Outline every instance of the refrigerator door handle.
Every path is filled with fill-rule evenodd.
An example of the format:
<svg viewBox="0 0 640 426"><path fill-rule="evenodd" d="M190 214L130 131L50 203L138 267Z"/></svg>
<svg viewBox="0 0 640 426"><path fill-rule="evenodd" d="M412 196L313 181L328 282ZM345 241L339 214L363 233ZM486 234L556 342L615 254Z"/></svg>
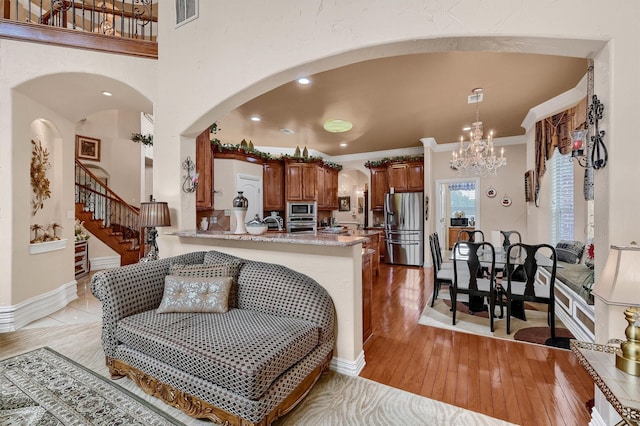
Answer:
<svg viewBox="0 0 640 426"><path fill-rule="evenodd" d="M399 231L393 231L391 230L387 232L391 235L413 236L417 236L421 235L421 232L417 232Z"/></svg>
<svg viewBox="0 0 640 426"><path fill-rule="evenodd" d="M388 244L395 245L401 245L405 246L410 245L420 245L420 242L403 242L391 241L387 241Z"/></svg>

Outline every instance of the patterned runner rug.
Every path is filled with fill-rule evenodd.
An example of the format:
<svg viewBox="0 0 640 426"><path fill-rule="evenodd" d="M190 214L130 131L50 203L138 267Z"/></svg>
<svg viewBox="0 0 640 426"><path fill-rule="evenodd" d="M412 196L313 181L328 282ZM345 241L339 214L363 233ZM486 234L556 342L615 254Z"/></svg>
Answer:
<svg viewBox="0 0 640 426"><path fill-rule="evenodd" d="M0 425L157 425L182 425L182 423L162 412L126 390L58 353L46 347L0 361Z"/></svg>

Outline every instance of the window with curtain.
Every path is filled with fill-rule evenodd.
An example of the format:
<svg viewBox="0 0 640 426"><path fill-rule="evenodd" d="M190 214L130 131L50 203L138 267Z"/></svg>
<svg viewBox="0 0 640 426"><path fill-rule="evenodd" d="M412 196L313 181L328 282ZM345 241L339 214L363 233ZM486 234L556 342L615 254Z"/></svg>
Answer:
<svg viewBox="0 0 640 426"><path fill-rule="evenodd" d="M451 214L457 211L464 211L467 218L476 217L476 199L475 182L471 181L469 182L461 182L449 184L450 204Z"/></svg>
<svg viewBox="0 0 640 426"><path fill-rule="evenodd" d="M553 156L546 164L550 166L551 176L551 242L554 246L559 240L574 240L574 167L573 163L568 156L560 155L556 148Z"/></svg>

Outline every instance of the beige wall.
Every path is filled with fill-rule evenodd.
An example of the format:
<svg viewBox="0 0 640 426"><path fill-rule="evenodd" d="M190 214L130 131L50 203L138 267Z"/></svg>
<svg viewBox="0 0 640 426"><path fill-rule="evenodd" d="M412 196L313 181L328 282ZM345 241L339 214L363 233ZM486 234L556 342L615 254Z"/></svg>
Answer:
<svg viewBox="0 0 640 426"><path fill-rule="evenodd" d="M74 229L74 178L75 120L62 115L62 111L52 110L36 100L22 94L21 85L53 74L75 72L102 75L124 82L151 100L155 100L155 84L156 62L151 60L31 43L0 39L0 149L9 155L0 155L0 234L9 240L9 244L0 245L0 312L31 298L62 289L67 284L74 281L73 241ZM59 139L55 141L55 160L56 186L55 203L45 202L47 217L42 216L43 222L58 219L63 226L61 236L69 239L66 249L34 255L29 255L30 226L32 222L30 202L31 194L29 167L31 156L31 124L37 119L45 119ZM70 89L74 83L83 74L75 74L69 79ZM33 220L40 224L40 212ZM91 106L87 104L87 114L92 113Z"/></svg>

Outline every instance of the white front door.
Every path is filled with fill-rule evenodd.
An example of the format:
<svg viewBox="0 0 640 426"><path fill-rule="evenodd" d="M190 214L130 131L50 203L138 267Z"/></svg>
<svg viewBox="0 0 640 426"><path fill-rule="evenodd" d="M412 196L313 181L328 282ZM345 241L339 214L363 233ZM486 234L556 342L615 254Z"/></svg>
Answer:
<svg viewBox="0 0 640 426"><path fill-rule="evenodd" d="M263 198L262 187L263 185L262 176L258 176L239 174L237 176L237 191L242 191L244 196L248 201L247 215L246 216L245 222L248 222L254 218L257 213L261 219L263 215Z"/></svg>

